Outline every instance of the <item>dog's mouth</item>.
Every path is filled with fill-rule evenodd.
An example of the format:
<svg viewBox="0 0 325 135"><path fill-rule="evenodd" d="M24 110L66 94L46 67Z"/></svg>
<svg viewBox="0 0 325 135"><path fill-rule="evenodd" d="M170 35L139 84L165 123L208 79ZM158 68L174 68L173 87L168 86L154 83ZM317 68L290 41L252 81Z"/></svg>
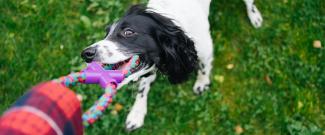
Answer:
<svg viewBox="0 0 325 135"><path fill-rule="evenodd" d="M136 72L140 70L144 67L144 65L141 61L140 57L136 55L134 56L133 56L125 60L123 60L114 64L112 64L102 63L103 68L106 70L127 70L132 73Z"/></svg>

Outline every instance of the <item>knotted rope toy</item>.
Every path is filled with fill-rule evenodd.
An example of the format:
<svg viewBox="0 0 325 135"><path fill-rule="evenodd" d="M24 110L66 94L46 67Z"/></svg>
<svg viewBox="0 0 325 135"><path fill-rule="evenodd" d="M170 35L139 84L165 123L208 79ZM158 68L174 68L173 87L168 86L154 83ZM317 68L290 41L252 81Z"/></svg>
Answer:
<svg viewBox="0 0 325 135"><path fill-rule="evenodd" d="M116 93L118 84L122 82L126 78L134 72L136 68L140 65L140 59L138 55L136 55L127 60L121 63L115 64L105 65L95 62L88 64L87 68L79 72L70 74L66 76L61 77L58 79L52 81L59 83L67 87L74 86L78 84L99 84L104 90L104 94L96 101L94 105L87 110L82 116L83 124L86 127L94 123L103 113L112 102L112 100Z"/></svg>

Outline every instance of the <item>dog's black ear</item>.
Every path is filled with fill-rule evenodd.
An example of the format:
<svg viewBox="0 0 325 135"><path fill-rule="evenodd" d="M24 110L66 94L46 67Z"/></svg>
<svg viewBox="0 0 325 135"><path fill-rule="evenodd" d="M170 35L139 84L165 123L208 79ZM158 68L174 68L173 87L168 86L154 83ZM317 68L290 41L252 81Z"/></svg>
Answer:
<svg viewBox="0 0 325 135"><path fill-rule="evenodd" d="M195 49L194 42L186 35L182 29L174 24L171 19L168 18L154 12L146 11L146 14L151 18L157 23L159 28L155 28L153 34L156 41L161 50L160 59L156 64L159 70L163 73L168 76L169 81L172 83L179 83L187 79L191 72L195 71L198 66L198 62L197 53Z"/></svg>

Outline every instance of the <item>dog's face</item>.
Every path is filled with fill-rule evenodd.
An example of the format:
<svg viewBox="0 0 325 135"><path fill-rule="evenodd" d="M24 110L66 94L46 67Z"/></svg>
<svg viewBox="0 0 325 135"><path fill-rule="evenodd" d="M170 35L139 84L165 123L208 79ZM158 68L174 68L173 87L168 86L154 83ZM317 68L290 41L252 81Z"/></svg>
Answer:
<svg viewBox="0 0 325 135"><path fill-rule="evenodd" d="M140 55L152 55L152 57L159 57L160 50L153 36L152 37L152 32L157 24L153 22L150 18L140 15L130 15L126 16L119 21L111 25L106 28L106 35L104 39L91 45L90 47L86 48L82 54L82 56L86 62L97 61L108 64L114 64L126 60L132 56L136 54Z"/></svg>
<svg viewBox="0 0 325 135"><path fill-rule="evenodd" d="M139 55L142 67L138 70L144 70L144 67L156 66L161 72L167 74L171 82L182 82L188 75L191 72L196 68L197 60L196 52L192 40L189 39L179 27L175 26L171 20L156 13L148 11L142 6L132 6L123 18L116 22L106 28L106 35L104 39L91 45L84 50L81 55L83 59L87 62L97 61L104 64L114 64L126 61L127 60L134 55Z"/></svg>

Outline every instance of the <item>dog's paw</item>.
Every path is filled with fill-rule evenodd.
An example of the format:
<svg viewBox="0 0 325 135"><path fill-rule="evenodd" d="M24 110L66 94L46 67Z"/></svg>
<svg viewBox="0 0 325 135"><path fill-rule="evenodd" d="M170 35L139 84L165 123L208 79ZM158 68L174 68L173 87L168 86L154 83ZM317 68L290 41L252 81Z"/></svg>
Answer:
<svg viewBox="0 0 325 135"><path fill-rule="evenodd" d="M253 8L247 9L249 20L250 18L250 21L255 28L258 28L262 26L263 20L262 16L260 12L254 4L252 7Z"/></svg>
<svg viewBox="0 0 325 135"><path fill-rule="evenodd" d="M209 89L210 83L209 79L205 79L201 80L198 80L196 81L194 86L193 88L193 92L198 95L202 95L201 94Z"/></svg>
<svg viewBox="0 0 325 135"><path fill-rule="evenodd" d="M146 112L139 110L130 110L132 111L128 114L127 119L125 125L125 129L130 132L141 127L142 125L143 127L144 120L146 113Z"/></svg>

